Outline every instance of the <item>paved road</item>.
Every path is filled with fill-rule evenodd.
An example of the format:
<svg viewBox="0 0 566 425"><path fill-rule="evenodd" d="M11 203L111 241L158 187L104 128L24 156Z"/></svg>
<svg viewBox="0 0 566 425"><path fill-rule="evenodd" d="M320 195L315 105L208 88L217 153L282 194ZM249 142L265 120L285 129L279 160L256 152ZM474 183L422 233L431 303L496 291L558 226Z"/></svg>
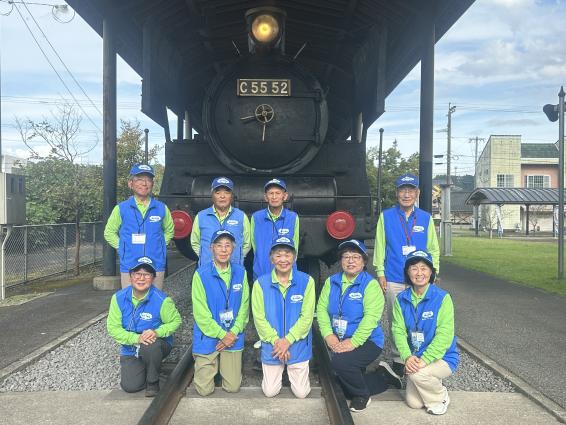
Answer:
<svg viewBox="0 0 566 425"><path fill-rule="evenodd" d="M441 271L442 280L441 285L450 292L454 300L456 315L456 333L485 354L529 383L566 409L566 369L564 360L566 359L566 297L548 294L539 290L507 282L479 272L471 271L443 261Z"/></svg>

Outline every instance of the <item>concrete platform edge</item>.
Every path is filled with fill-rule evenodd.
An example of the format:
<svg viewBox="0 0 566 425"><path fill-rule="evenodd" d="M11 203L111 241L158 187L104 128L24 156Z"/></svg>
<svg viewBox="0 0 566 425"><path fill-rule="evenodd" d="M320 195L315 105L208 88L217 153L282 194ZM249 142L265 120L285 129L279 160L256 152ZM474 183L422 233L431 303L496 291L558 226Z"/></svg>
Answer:
<svg viewBox="0 0 566 425"><path fill-rule="evenodd" d="M542 407L546 410L562 423L566 423L566 410L549 398L533 387L521 378L505 368L473 346L458 336L457 342L460 347L485 366L492 370L496 374L512 383L517 389L527 397Z"/></svg>
<svg viewBox="0 0 566 425"><path fill-rule="evenodd" d="M0 382L7 378L11 374L16 372L34 362L38 360L46 354L69 340L87 328L104 319L108 313L104 312L74 328L57 338L37 349L23 358L14 362L0 370Z"/></svg>

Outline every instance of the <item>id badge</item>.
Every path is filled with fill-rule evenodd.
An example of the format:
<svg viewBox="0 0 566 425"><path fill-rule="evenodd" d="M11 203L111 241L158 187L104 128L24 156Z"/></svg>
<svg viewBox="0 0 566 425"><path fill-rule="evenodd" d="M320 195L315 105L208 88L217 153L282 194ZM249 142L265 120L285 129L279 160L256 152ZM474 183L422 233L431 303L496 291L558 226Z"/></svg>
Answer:
<svg viewBox="0 0 566 425"><path fill-rule="evenodd" d="M403 256L406 256L415 251L416 251L416 246L408 245L404 245L406 246L402 246L402 252Z"/></svg>
<svg viewBox="0 0 566 425"><path fill-rule="evenodd" d="M140 358L139 357L140 344L134 344L135 349L136 347L135 356L136 358Z"/></svg>
<svg viewBox="0 0 566 425"><path fill-rule="evenodd" d="M229 310L224 310L220 312L219 316L220 320L224 325L227 329L231 327L230 326L234 318L233 311L232 309L227 309Z"/></svg>
<svg viewBox="0 0 566 425"><path fill-rule="evenodd" d="M337 315L333 315L332 322L332 326L335 332L339 339L343 338L346 332L348 321L342 318L341 316Z"/></svg>
<svg viewBox="0 0 566 425"><path fill-rule="evenodd" d="M412 331L411 334L411 342L413 349L414 352L417 352L420 348L421 346L424 342L424 333L420 331Z"/></svg>
<svg viewBox="0 0 566 425"><path fill-rule="evenodd" d="M134 234L136 233L132 234L132 244L145 244L146 242L146 234Z"/></svg>

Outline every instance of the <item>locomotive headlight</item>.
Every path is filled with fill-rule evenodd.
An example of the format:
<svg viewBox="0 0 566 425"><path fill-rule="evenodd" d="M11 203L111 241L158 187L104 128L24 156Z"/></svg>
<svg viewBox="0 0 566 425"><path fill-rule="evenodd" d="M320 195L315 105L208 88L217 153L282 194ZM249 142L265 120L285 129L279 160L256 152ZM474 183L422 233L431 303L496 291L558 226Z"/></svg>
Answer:
<svg viewBox="0 0 566 425"><path fill-rule="evenodd" d="M251 29L254 37L258 42L267 44L272 42L278 37L280 30L278 21L271 15L267 14L263 14L256 17L253 21Z"/></svg>

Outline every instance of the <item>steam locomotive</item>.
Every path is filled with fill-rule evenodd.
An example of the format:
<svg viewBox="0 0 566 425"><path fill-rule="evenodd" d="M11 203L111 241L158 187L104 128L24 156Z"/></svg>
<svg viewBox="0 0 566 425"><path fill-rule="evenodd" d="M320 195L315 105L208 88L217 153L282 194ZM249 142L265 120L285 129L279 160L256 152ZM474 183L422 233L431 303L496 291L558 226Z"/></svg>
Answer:
<svg viewBox="0 0 566 425"><path fill-rule="evenodd" d="M194 126L200 131L193 138L168 142L165 148L166 167L159 197L170 207L175 223L175 241L178 248L186 257L195 258L189 242L193 216L211 204L210 183L215 176L226 175L235 181L234 204L248 214L265 207L263 199L263 185L270 177L282 178L286 181L289 195L287 207L298 212L301 221L299 258L307 272L317 275L319 258L329 263L335 260L335 248L339 241L352 237L362 239L371 238L375 228L375 219L365 169L365 142L352 129L352 119L340 117L340 111L351 106L352 98L328 90L328 85L323 86L316 74L321 71L299 61L301 50L290 55L285 52L285 11L274 7L263 7L249 10L245 14L248 32L248 51L245 55L234 45L238 53L230 65L223 68L209 84L202 99L202 111L193 117Z"/></svg>

